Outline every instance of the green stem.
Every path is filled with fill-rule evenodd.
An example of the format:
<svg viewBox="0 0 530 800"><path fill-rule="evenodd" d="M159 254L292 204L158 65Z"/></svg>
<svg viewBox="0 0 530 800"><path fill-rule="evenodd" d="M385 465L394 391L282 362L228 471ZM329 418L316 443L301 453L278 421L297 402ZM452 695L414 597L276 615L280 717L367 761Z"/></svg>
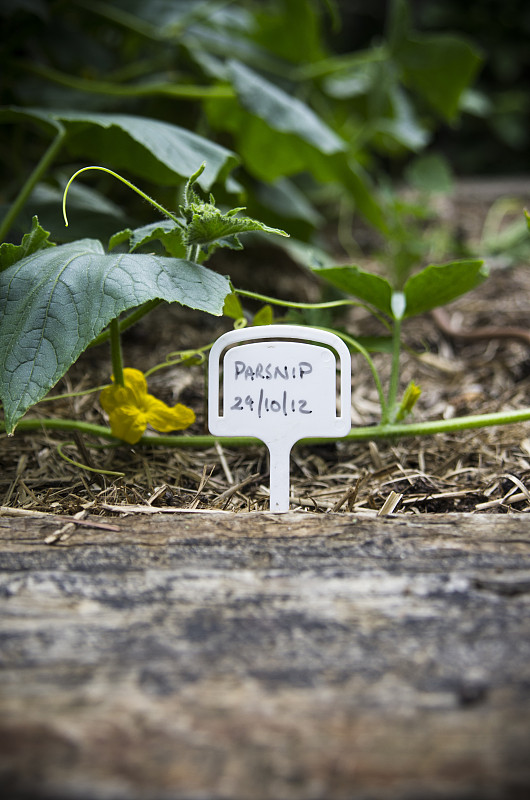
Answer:
<svg viewBox="0 0 530 800"><path fill-rule="evenodd" d="M66 399L87 396L91 394L97 393L108 387L113 384L104 384L93 388L77 392L70 392L62 394L52 395L48 395L41 399L38 403L51 402L60 400L62 401Z"/></svg>
<svg viewBox="0 0 530 800"><path fill-rule="evenodd" d="M401 339L401 319L394 319L393 335L392 364L385 412L382 418L382 423L385 424L391 422L395 422L396 415L397 397L399 387L400 367Z"/></svg>
<svg viewBox="0 0 530 800"><path fill-rule="evenodd" d="M198 258L199 254L199 245L191 245L187 247L186 254L186 260L191 261L189 262L197 263Z"/></svg>
<svg viewBox="0 0 530 800"><path fill-rule="evenodd" d="M332 441L364 441L415 436L424 436L468 430L530 421L530 408L517 410L459 417L451 419L403 424L391 424L360 427L353 430L346 436L339 439L309 438L300 440L300 444L314 445L328 443ZM252 437L216 437L208 435L143 435L137 444L149 446L171 446L201 449L212 447L218 442L227 447L242 447L260 445L260 440ZM116 444L125 444L113 436L109 428L76 420L51 418L19 420L16 430L20 432L39 430L77 431L81 433L106 439ZM5 430L4 422L0 422L0 431Z"/></svg>
<svg viewBox="0 0 530 800"><path fill-rule="evenodd" d="M213 347L213 343L210 343L194 350L186 350L169 354L166 361L156 365L144 372L144 376L147 378L151 375L163 369L181 364L187 359L192 358L196 356L201 358L196 364L204 363L206 359L204 354Z"/></svg>
<svg viewBox="0 0 530 800"><path fill-rule="evenodd" d="M323 309L347 306L363 306L363 304L356 301L346 300L340 300L317 303L287 301L253 292L236 288L233 288L234 293L240 296L249 298L283 307L306 309Z"/></svg>
<svg viewBox="0 0 530 800"><path fill-rule="evenodd" d="M80 469L98 474L102 474L117 477L125 477L125 473L109 470L95 468L84 464L71 458L64 453L63 447L75 443L73 442L66 442L61 444L57 444L56 447L58 453L65 461Z"/></svg>
<svg viewBox="0 0 530 800"><path fill-rule="evenodd" d="M111 3L94 0L77 0L77 3L91 12L98 14L109 20L115 22L148 38L163 42L180 40L182 35L191 24L208 18L218 9L230 4L231 0L220 0L220 2L206 2L191 4L191 10L184 14L170 26L157 26L141 19L133 13L114 7Z"/></svg>
<svg viewBox="0 0 530 800"><path fill-rule="evenodd" d="M57 134L26 181L23 186L0 225L0 242L4 240L12 225L24 206L32 190L46 172L58 153L63 143L66 133L65 129L61 126L58 130Z"/></svg>
<svg viewBox="0 0 530 800"><path fill-rule="evenodd" d="M127 85L98 80L89 80L69 75L51 68L33 64L23 63L21 66L45 79L78 91L109 96L132 97L168 96L182 100L229 99L235 96L234 90L228 85L221 85L205 86L190 84L181 84L169 81L145 84Z"/></svg>
<svg viewBox="0 0 530 800"><path fill-rule="evenodd" d="M112 320L109 326L112 366L114 381L115 385L124 386L123 359L122 355L120 331L118 317L117 319Z"/></svg>
<svg viewBox="0 0 530 800"><path fill-rule="evenodd" d="M387 415L387 411L388 411L381 382L377 370L373 361L367 350L358 342L352 337L340 331L332 329L320 328L336 334L348 345L361 354L365 359L371 371L378 394L381 410L382 421Z"/></svg>
<svg viewBox="0 0 530 800"><path fill-rule="evenodd" d="M353 306L365 309L381 322L384 327L389 330L390 327L386 318L370 305L356 300L347 300L347 299L315 303L288 301L245 290L239 289L234 287L233 292L237 295L283 307L298 309L305 309L312 310L336 308L347 306Z"/></svg>
<svg viewBox="0 0 530 800"><path fill-rule="evenodd" d="M176 216L132 183L114 171L104 167L92 165L80 169L73 174L66 185L63 196L63 215L66 227L68 223L66 211L66 199L69 188L75 178L84 172L92 170L98 170L111 175L119 180L143 198L159 211L180 226L181 222Z"/></svg>

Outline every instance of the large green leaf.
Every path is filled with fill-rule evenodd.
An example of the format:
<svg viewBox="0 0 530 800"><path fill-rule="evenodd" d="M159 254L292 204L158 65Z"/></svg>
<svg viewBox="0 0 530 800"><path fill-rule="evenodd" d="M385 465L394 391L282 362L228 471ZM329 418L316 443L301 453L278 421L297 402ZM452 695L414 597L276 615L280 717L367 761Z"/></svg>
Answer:
<svg viewBox="0 0 530 800"><path fill-rule="evenodd" d="M336 287L347 293L356 297L383 312L391 315L391 303L392 289L390 283L384 278L375 274L366 272L352 265L319 268L313 269L314 272Z"/></svg>
<svg viewBox="0 0 530 800"><path fill-rule="evenodd" d="M457 116L461 95L472 82L481 64L482 59L475 49L462 38L445 34L418 35L405 38L396 49L394 56L403 71L404 80L424 97L435 110L446 119L450 121Z"/></svg>
<svg viewBox="0 0 530 800"><path fill-rule="evenodd" d="M269 184L292 175L309 172L321 183L342 184L350 196L359 212L384 234L388 234L387 224L375 191L368 175L349 153L347 143L334 132L309 106L240 63L233 60L229 63L229 72L240 103L233 99L221 102L213 99L205 102L204 107L212 126L217 129L230 131L236 142L236 148L249 172L258 179Z"/></svg>
<svg viewBox="0 0 530 800"><path fill-rule="evenodd" d="M226 278L204 267L181 259L163 258L140 254L105 254L100 241L87 239L41 251L23 259L0 273L0 394L4 407L6 430L11 432L22 415L49 391L98 334L122 312L154 299L175 302L216 315L222 315L225 296L230 293L230 285Z"/></svg>
<svg viewBox="0 0 530 800"><path fill-rule="evenodd" d="M344 151L347 144L333 132L321 118L307 105L297 98L289 94L239 62L232 60L228 65L229 75L242 106L249 112L263 120L275 131L293 134L310 144L322 153L329 154Z"/></svg>
<svg viewBox="0 0 530 800"><path fill-rule="evenodd" d="M314 3L307 0L284 0L283 2L264 9L260 12L258 3L256 7L256 30L254 35L258 42L266 47L268 51L275 53L280 57L294 63L311 63L324 57L324 53L321 42L324 30L320 16L321 8L325 4ZM332 4L328 4L329 11ZM292 35L295 30L297 35Z"/></svg>
<svg viewBox="0 0 530 800"><path fill-rule="evenodd" d="M444 305L478 286L486 279L488 272L483 260L466 260L456 261L441 265L430 265L408 279L404 287L406 302L405 317L412 317L426 312L436 307Z"/></svg>
<svg viewBox="0 0 530 800"><path fill-rule="evenodd" d="M406 85L412 88L420 95L443 117L450 122L458 115L462 95L472 82L482 62L481 54L463 37L445 33L425 34L414 31L412 25L411 3L406 0L394 0L389 6L389 18L388 35L391 55Z"/></svg>
<svg viewBox="0 0 530 800"><path fill-rule="evenodd" d="M267 183L271 183L284 177L308 171L321 183L341 184L349 194L359 212L384 234L388 234L388 227L375 190L369 176L349 154L340 150L331 154L326 154L295 133L273 130L268 122L238 106L235 101L230 100L223 104L218 101L208 101L205 106L212 127L232 132L237 142L237 150L241 155L247 170L255 177Z"/></svg>
<svg viewBox="0 0 530 800"><path fill-rule="evenodd" d="M18 121L25 119L36 123L53 133L62 125L67 133L65 145L73 155L112 165L114 169L124 168L134 173L159 184L170 185L179 184L205 162L206 166L198 181L203 189L208 190L216 180L225 178L228 171L236 165L238 160L233 152L192 132L175 125L159 120L124 114L90 113L76 111L11 108L0 109L0 121Z"/></svg>

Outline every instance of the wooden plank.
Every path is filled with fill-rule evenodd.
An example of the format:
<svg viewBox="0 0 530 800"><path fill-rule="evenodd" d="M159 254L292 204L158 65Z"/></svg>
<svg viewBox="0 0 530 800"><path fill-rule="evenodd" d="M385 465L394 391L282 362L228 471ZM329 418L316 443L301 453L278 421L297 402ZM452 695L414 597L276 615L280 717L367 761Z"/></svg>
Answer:
<svg viewBox="0 0 530 800"><path fill-rule="evenodd" d="M62 517L0 517L0 783L5 797L89 799L225 798L307 800L354 798L481 798L527 798L530 785L530 622L530 531L526 515L399 516L367 520L348 514L186 514L92 518L117 529L71 525L52 546L43 542L65 525Z"/></svg>

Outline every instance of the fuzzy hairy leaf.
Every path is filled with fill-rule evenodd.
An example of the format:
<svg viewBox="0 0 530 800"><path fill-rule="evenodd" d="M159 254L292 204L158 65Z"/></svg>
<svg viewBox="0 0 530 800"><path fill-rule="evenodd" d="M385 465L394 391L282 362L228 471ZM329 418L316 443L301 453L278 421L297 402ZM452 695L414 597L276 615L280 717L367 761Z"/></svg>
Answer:
<svg viewBox="0 0 530 800"><path fill-rule="evenodd" d="M235 236L236 243L238 234L253 231L258 231L277 234L285 237L289 235L280 229L272 228L252 218L234 216L230 213L224 214L212 204L195 204L190 207L191 213L191 220L188 224L186 234L186 242L191 245L207 245L217 241L225 241Z"/></svg>
<svg viewBox="0 0 530 800"><path fill-rule="evenodd" d="M30 406L42 399L99 333L121 313L157 298L221 316L225 297L231 290L226 278L204 267L181 259L163 258L140 254L105 254L100 241L85 239L39 252L27 257L0 273L0 397L3 402L7 432L12 432L17 422Z"/></svg>

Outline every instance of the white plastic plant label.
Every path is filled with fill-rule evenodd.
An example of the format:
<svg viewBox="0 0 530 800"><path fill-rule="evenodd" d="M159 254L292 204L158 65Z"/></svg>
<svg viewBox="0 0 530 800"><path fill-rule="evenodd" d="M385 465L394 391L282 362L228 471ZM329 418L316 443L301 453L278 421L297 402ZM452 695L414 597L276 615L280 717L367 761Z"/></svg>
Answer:
<svg viewBox="0 0 530 800"><path fill-rule="evenodd" d="M227 332L215 342L210 352L208 414L210 432L215 435L256 437L267 445L270 457L270 511L284 512L289 510L290 452L296 442L305 437L338 437L347 434L351 426L351 357L347 347L338 336L329 332L301 326L271 325ZM340 411L337 413L337 369L340 369Z"/></svg>

